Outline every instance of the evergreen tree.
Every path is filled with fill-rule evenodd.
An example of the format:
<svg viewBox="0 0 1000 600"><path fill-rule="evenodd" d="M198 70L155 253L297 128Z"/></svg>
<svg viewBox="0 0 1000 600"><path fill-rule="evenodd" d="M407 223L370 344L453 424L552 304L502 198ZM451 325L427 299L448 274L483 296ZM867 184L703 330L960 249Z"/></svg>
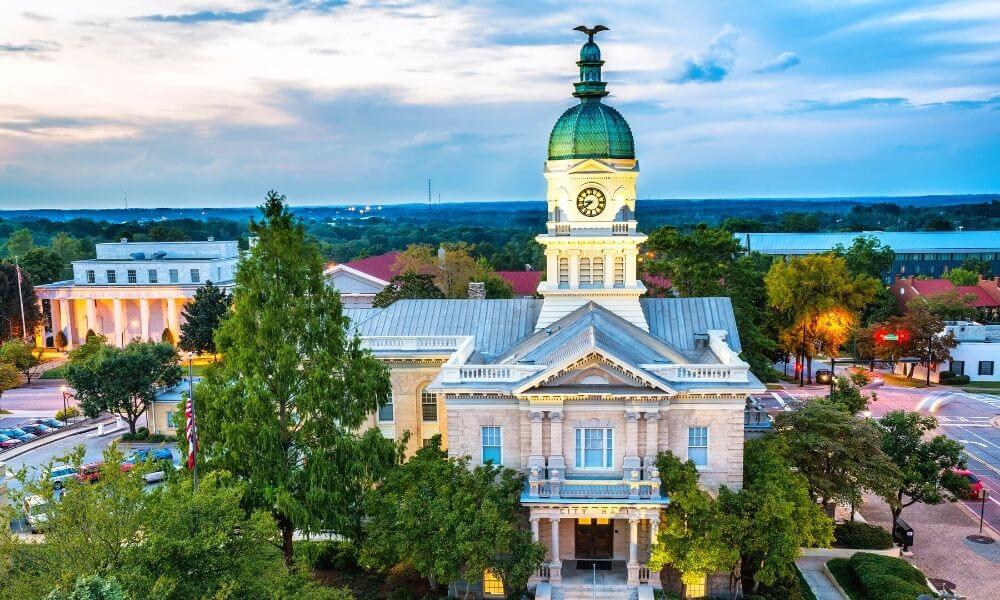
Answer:
<svg viewBox="0 0 1000 600"><path fill-rule="evenodd" d="M205 285L199 288L196 292L192 302L186 305L184 312L185 322L181 326L181 333L178 347L183 350L200 354L215 353L216 349L213 336L220 323L229 310L231 303L231 299L227 293L210 281L206 281Z"/></svg>
<svg viewBox="0 0 1000 600"><path fill-rule="evenodd" d="M22 327L22 318L21 309L23 296L24 320L28 333L33 332L36 326L42 323L42 316L30 275L22 270L21 291L21 298L19 296L17 283L18 279L15 265L8 263L0 262L0 342L13 338L25 338L26 334Z"/></svg>
<svg viewBox="0 0 1000 600"><path fill-rule="evenodd" d="M217 349L223 360L209 369L206 379L195 391L202 448L211 465L227 469L246 483L251 507L270 511L281 533L281 545L286 562L293 563L293 532L333 531L355 539L359 536L364 491L398 461L397 447L374 429L358 434L367 417L389 400L391 391L387 368L361 346L360 338L350 336L339 294L325 283L321 253L286 207L285 197L271 191L264 202L262 223L251 221L250 230L259 239L237 268L233 299L234 309L216 332Z"/></svg>

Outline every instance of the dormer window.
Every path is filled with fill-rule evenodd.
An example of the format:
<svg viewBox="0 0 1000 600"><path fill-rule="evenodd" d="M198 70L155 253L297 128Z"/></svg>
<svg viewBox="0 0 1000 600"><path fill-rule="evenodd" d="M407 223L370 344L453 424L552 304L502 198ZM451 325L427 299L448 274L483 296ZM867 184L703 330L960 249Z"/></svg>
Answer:
<svg viewBox="0 0 1000 600"><path fill-rule="evenodd" d="M96 284L96 275L94 270L86 270L86 284Z"/></svg>
<svg viewBox="0 0 1000 600"><path fill-rule="evenodd" d="M106 273L106 279L108 284L115 284L116 282L116 271L112 270L107 270Z"/></svg>

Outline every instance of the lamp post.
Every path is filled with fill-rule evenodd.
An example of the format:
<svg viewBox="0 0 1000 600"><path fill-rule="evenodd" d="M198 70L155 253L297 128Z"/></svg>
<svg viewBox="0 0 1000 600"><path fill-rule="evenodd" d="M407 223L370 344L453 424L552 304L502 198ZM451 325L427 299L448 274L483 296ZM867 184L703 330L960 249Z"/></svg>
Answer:
<svg viewBox="0 0 1000 600"><path fill-rule="evenodd" d="M69 398L75 398L75 395L67 391L66 385L62 385L60 389L62 394L63 406L63 419L64 425L68 425L68 404Z"/></svg>

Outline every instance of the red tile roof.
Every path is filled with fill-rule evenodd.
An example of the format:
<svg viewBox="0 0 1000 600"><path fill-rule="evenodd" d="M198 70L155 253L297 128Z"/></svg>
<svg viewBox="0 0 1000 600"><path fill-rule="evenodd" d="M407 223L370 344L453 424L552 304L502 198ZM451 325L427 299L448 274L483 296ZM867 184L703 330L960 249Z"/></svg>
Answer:
<svg viewBox="0 0 1000 600"><path fill-rule="evenodd" d="M934 279L920 280L914 279L911 284L913 288L920 294L926 296L955 291L962 295L972 294L977 297L972 306L979 307L996 307L1000 306L1000 300L992 297L988 291L979 285L967 286L954 286L951 281L944 279Z"/></svg>
<svg viewBox="0 0 1000 600"><path fill-rule="evenodd" d="M542 271L497 271L496 274L507 282L511 284L515 296L532 296L536 291L542 276Z"/></svg>
<svg viewBox="0 0 1000 600"><path fill-rule="evenodd" d="M393 251L388 253L347 262L342 264L346 266L385 281L389 281L395 273L392 268L399 253L398 251Z"/></svg>

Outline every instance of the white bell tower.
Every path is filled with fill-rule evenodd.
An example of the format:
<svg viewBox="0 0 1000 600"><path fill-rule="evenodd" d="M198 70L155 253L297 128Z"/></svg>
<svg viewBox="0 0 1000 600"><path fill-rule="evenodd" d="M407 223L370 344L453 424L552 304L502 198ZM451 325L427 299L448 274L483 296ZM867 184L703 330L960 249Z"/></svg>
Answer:
<svg viewBox="0 0 1000 600"><path fill-rule="evenodd" d="M635 211L636 181L639 172L631 131L625 119L613 108L600 101L607 93L600 75L600 50L593 41L593 34L606 29L598 25L595 29L579 28L590 36L580 53L580 80L573 95L582 101L563 114L553 128L544 173L547 183L548 231L535 239L546 248L546 278L539 283L538 292L545 298L536 329L541 329L590 301L598 303L644 330L649 329L638 299L646 290L637 273L638 246L647 238L636 230Z"/></svg>

